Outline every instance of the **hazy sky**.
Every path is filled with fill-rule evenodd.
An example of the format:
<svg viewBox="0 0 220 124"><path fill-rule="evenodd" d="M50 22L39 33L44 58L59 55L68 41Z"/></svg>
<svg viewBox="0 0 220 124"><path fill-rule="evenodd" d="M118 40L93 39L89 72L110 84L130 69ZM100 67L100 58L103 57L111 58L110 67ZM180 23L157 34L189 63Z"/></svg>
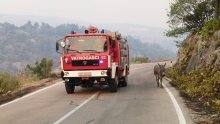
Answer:
<svg viewBox="0 0 220 124"><path fill-rule="evenodd" d="M120 23L135 24L151 26L163 27L167 27L166 20L167 22L167 18L166 14L169 7L169 0L0 0L0 14L13 14L24 15L47 16L56 16L63 17L80 20L93 23Z"/></svg>

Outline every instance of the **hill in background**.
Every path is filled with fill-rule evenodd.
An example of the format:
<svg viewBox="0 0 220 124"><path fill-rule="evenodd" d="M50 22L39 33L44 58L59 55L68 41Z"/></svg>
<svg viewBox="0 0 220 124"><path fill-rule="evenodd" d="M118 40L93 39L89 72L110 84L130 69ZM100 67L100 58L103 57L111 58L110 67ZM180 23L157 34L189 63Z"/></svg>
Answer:
<svg viewBox="0 0 220 124"><path fill-rule="evenodd" d="M124 35L129 35L135 38L140 40L141 42L145 43L154 44L158 45L163 48L176 53L178 49L177 49L175 41L177 39L171 38L167 38L169 37L164 36L165 28L157 27L144 26L140 25L128 24L106 24L104 25L100 25L100 27L104 26L106 28L115 31L115 30L118 31Z"/></svg>
<svg viewBox="0 0 220 124"><path fill-rule="evenodd" d="M164 37L164 33L166 29L165 27L158 27L146 26L135 24L128 24L124 23L120 24L99 24L87 22L84 21L67 18L50 16L40 16L26 15L6 14L0 14L0 23L8 22L9 23L14 24L17 26L21 26L27 23L29 20L33 22L37 22L39 23L44 22L49 24L54 27L64 24L77 24L80 26L85 26L87 27L93 25L103 29L109 29L107 30L117 31L127 36L129 35L136 39L138 39L142 42L144 43L157 44L161 46L163 48L173 52L177 53L177 48L175 43L173 41L176 39Z"/></svg>
<svg viewBox="0 0 220 124"><path fill-rule="evenodd" d="M78 33L83 33L86 27L81 27L76 24L64 24L54 27L46 23L33 23L29 21L25 24L21 26L17 26L9 23L0 23L0 59L1 63L0 70L3 71L16 72L24 68L28 64L33 63L38 60L44 57L49 58L54 60L55 66L58 66L58 62L60 55L55 52L55 42L59 39L61 39L64 35L69 33L72 29ZM130 47L130 58L137 56L146 56L153 60L164 59L171 59L175 58L175 53L165 49L156 44L143 43L139 40L132 37L133 36L128 36L128 39Z"/></svg>

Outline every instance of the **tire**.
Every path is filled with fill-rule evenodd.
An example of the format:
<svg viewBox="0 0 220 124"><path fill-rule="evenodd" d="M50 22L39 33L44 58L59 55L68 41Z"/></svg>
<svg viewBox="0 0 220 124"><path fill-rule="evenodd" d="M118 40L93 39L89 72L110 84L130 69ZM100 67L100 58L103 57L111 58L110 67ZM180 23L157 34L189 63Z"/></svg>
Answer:
<svg viewBox="0 0 220 124"><path fill-rule="evenodd" d="M114 80L113 78L110 84L110 91L113 92L117 92L118 88L119 81L117 76L115 76Z"/></svg>
<svg viewBox="0 0 220 124"><path fill-rule="evenodd" d="M63 71L61 71L61 76L62 80L65 80Z"/></svg>
<svg viewBox="0 0 220 124"><path fill-rule="evenodd" d="M71 94L74 93L75 89L75 85L74 84L70 84L70 82L65 82L65 87L67 94Z"/></svg>
<svg viewBox="0 0 220 124"><path fill-rule="evenodd" d="M120 83L122 87L126 87L128 82L128 77L127 76L122 78Z"/></svg>

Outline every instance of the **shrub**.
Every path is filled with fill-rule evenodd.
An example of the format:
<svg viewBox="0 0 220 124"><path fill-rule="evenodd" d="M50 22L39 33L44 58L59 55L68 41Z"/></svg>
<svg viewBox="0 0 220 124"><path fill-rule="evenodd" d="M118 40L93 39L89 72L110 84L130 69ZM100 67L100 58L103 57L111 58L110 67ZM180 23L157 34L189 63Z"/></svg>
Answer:
<svg viewBox="0 0 220 124"><path fill-rule="evenodd" d="M10 74L6 72L2 72L1 74L0 72L0 94L7 93L8 91L12 91L16 89L20 86L19 83L19 81L17 77Z"/></svg>
<svg viewBox="0 0 220 124"><path fill-rule="evenodd" d="M220 28L220 19L217 19L213 20L206 22L204 26L203 26L199 32L199 34L201 34L207 39L208 39L210 35L214 33L214 31L219 30Z"/></svg>
<svg viewBox="0 0 220 124"><path fill-rule="evenodd" d="M149 58L147 57L136 57L131 59L131 63L144 63L149 62Z"/></svg>
<svg viewBox="0 0 220 124"><path fill-rule="evenodd" d="M40 79L36 76L32 76L32 74L30 73L32 73L29 69L25 68L26 69L21 70L17 75L21 86L31 83L32 83L39 80Z"/></svg>
<svg viewBox="0 0 220 124"><path fill-rule="evenodd" d="M31 72L33 74L42 79L42 78L46 78L50 77L51 73L51 69L53 64L53 60L49 60L45 58L43 58L39 63L38 60L35 64L35 66L33 66L27 65L27 70L28 68Z"/></svg>
<svg viewBox="0 0 220 124"><path fill-rule="evenodd" d="M210 106L216 110L220 112L220 109L216 109L220 107L219 100L220 102L220 72L213 66L209 66L199 70L194 70L188 73L182 73L181 69L177 67L169 68L166 71L166 76L170 77L173 81L172 82L173 85L180 89L185 91L190 97L194 97L199 99L199 100L203 101L205 105Z"/></svg>

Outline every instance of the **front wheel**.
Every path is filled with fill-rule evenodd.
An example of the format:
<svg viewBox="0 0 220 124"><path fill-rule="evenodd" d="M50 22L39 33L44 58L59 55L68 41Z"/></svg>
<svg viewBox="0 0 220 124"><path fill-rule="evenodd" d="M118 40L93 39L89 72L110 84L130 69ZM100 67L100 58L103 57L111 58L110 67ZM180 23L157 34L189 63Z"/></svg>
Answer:
<svg viewBox="0 0 220 124"><path fill-rule="evenodd" d="M71 82L65 82L65 87L67 94L71 94L74 93L75 89L75 85L70 83Z"/></svg>
<svg viewBox="0 0 220 124"><path fill-rule="evenodd" d="M112 79L112 80L109 86L110 86L110 91L113 92L117 92L118 88L119 80L118 82L118 77L116 75L114 79Z"/></svg>

